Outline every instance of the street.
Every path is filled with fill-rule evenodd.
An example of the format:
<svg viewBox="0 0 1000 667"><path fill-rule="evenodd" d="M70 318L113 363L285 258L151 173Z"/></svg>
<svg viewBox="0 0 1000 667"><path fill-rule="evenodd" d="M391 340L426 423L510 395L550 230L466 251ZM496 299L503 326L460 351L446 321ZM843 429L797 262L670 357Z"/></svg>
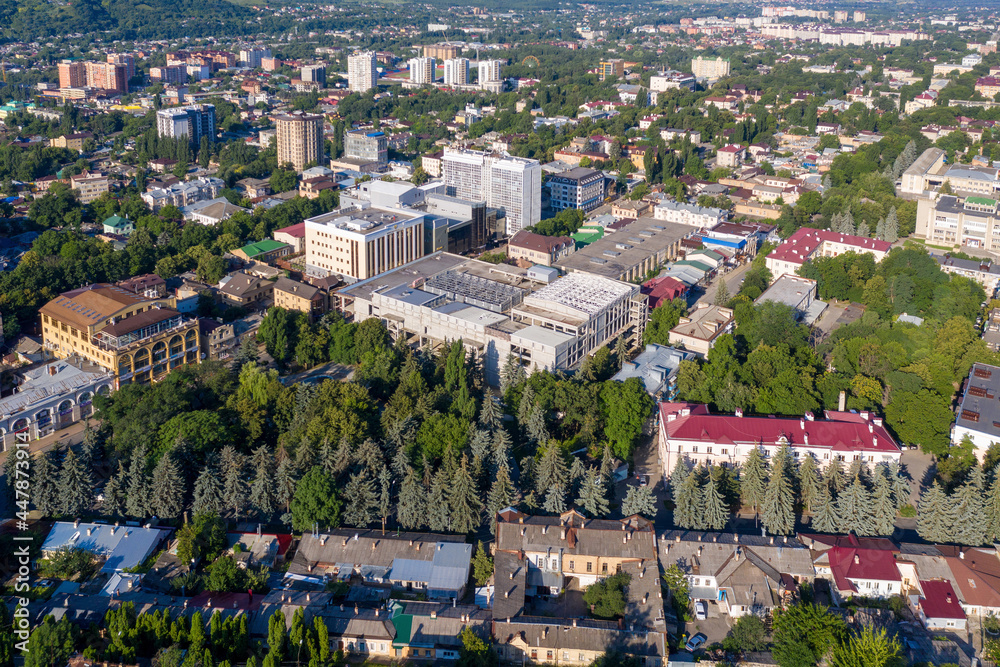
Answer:
<svg viewBox="0 0 1000 667"><path fill-rule="evenodd" d="M708 285L704 287L704 293L692 306L699 303L713 304L720 282L724 279L731 296L735 296L739 290L742 284L742 279L747 270L751 267L751 263L747 262L718 277Z"/></svg>

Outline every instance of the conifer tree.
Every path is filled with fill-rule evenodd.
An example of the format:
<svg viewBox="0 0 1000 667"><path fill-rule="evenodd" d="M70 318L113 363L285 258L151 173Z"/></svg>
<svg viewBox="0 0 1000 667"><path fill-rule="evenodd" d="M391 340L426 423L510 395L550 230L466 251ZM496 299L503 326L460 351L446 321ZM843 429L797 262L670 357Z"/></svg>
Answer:
<svg viewBox="0 0 1000 667"><path fill-rule="evenodd" d="M61 501L61 510L64 514L75 515L89 508L92 501L92 482L89 469L79 460L70 446L63 460L58 482L59 497Z"/></svg>
<svg viewBox="0 0 1000 667"><path fill-rule="evenodd" d="M729 514L728 508L722 495L718 489L715 479L709 473L704 491L704 502L705 506L704 517L704 522L707 528L711 530L718 531L724 530L728 522Z"/></svg>
<svg viewBox="0 0 1000 667"><path fill-rule="evenodd" d="M220 456L223 479L223 491L222 496L224 508L237 519L241 517L247 505L247 484L244 473L245 459L243 455L235 450L232 445L227 445L222 451Z"/></svg>
<svg viewBox="0 0 1000 667"><path fill-rule="evenodd" d="M894 529L894 522L897 510L896 504L893 496L890 480L879 470L875 476L875 485L871 500L872 504L871 517L873 534L886 536L891 535Z"/></svg>
<svg viewBox="0 0 1000 667"><path fill-rule="evenodd" d="M209 512L221 515L224 509L223 490L219 477L219 472L214 457L209 457L196 480L193 493L193 502L192 509L195 514Z"/></svg>
<svg viewBox="0 0 1000 667"><path fill-rule="evenodd" d="M129 468L129 475L126 502L126 510L128 515L138 518L145 517L149 509L149 479L147 471L147 451L145 445L141 445L133 450Z"/></svg>
<svg viewBox="0 0 1000 667"><path fill-rule="evenodd" d="M470 434L469 441L469 447L474 459L481 461L485 461L489 459L492 452L492 436L490 431L470 425L469 430Z"/></svg>
<svg viewBox="0 0 1000 667"><path fill-rule="evenodd" d="M975 465L964 484L959 488L954 498L957 519L954 532L954 540L960 543L972 546L979 546L986 543L987 520L984 507L983 496L984 492L983 473L981 466Z"/></svg>
<svg viewBox="0 0 1000 667"><path fill-rule="evenodd" d="M761 505L761 520L764 527L769 533L786 535L792 532L795 524L794 507L794 495L787 471L788 463L785 458L776 458L775 465L772 469Z"/></svg>
<svg viewBox="0 0 1000 667"><path fill-rule="evenodd" d="M799 468L799 479L800 497L803 507L812 513L815 509L821 483L815 458L811 455L806 455Z"/></svg>
<svg viewBox="0 0 1000 667"><path fill-rule="evenodd" d="M348 470L354 458L354 454L352 444L348 438L343 436L333 454L328 471L334 478L338 477Z"/></svg>
<svg viewBox="0 0 1000 667"><path fill-rule="evenodd" d="M543 444L548 442L549 435L546 425L544 412L540 405L536 402L532 406L528 416L525 431L529 442L537 444Z"/></svg>
<svg viewBox="0 0 1000 667"><path fill-rule="evenodd" d="M851 484L845 488L837 498L835 503L839 532L845 533L853 532L859 535L870 535L874 533L871 497L862 481L861 476L857 474Z"/></svg>
<svg viewBox="0 0 1000 667"><path fill-rule="evenodd" d="M479 419L479 423L487 430L492 431L496 429L501 425L502 415L498 402L493 396L486 394L482 402Z"/></svg>
<svg viewBox="0 0 1000 667"><path fill-rule="evenodd" d="M498 512L503 509L514 504L516 499L516 493L506 468L501 467L498 471L495 479L487 495L486 510L489 516L491 533L495 535L496 531L496 517Z"/></svg>
<svg viewBox="0 0 1000 667"><path fill-rule="evenodd" d="M843 490L846 485L846 481L840 460L835 458L827 465L824 471L824 480L830 492L831 498L833 498Z"/></svg>
<svg viewBox="0 0 1000 667"><path fill-rule="evenodd" d="M426 515L428 528L434 532L450 531L451 520L447 498L448 477L442 469L434 475L427 501Z"/></svg>
<svg viewBox="0 0 1000 667"><path fill-rule="evenodd" d="M754 509L755 514L760 512L764 500L768 482L767 464L763 459L759 448L753 447L743 465L740 483L741 496L743 504Z"/></svg>
<svg viewBox="0 0 1000 667"><path fill-rule="evenodd" d="M579 457L573 456L573 461L570 468L568 481L569 485L569 493L571 498L575 498L579 496L580 489L587 475L587 468L583 462Z"/></svg>
<svg viewBox="0 0 1000 667"><path fill-rule="evenodd" d="M105 513L112 516L117 516L124 515L125 509L127 474L125 470L123 462L119 460L117 472L110 476L104 490L104 498L103 505Z"/></svg>
<svg viewBox="0 0 1000 667"><path fill-rule="evenodd" d="M885 223L885 229L884 240L891 243L895 243L899 237L899 228L898 215L895 207L892 207L887 216Z"/></svg>
<svg viewBox="0 0 1000 667"><path fill-rule="evenodd" d="M555 486L551 486L544 497L544 502L542 506L543 510L551 514L556 515L566 512L565 493L562 488Z"/></svg>
<svg viewBox="0 0 1000 667"><path fill-rule="evenodd" d="M158 517L168 519L178 517L183 510L185 491L185 484L179 467L173 459L171 452L167 452L162 455L153 472L151 487L150 510Z"/></svg>
<svg viewBox="0 0 1000 667"><path fill-rule="evenodd" d="M379 473L379 489L378 512L382 522L382 529L384 533L389 516L391 512L392 504L392 496L391 494L392 480L391 474L387 466L383 465Z"/></svg>
<svg viewBox="0 0 1000 667"><path fill-rule="evenodd" d="M372 474L383 467L385 462L381 448L374 439L369 438L364 440L360 446L355 449L352 458L353 462L363 470L369 471Z"/></svg>
<svg viewBox="0 0 1000 667"><path fill-rule="evenodd" d="M251 465L255 472L254 479L250 487L249 501L262 517L266 518L273 514L277 505L277 492L275 478L274 459L269 447L262 445L253 452Z"/></svg>
<svg viewBox="0 0 1000 667"><path fill-rule="evenodd" d="M654 519L658 511L658 503L649 486L629 486L625 498L622 503L622 514L626 517L632 516L637 514L651 520Z"/></svg>
<svg viewBox="0 0 1000 667"><path fill-rule="evenodd" d="M669 479L670 482L671 494L675 507L679 502L679 497L685 481L690 474L692 474L684 458L681 455L677 460Z"/></svg>
<svg viewBox="0 0 1000 667"><path fill-rule="evenodd" d="M910 493L911 493L909 481L900 468L897 462L894 461L889 463L885 471L889 478L893 492L893 497L898 510L910 502Z"/></svg>
<svg viewBox="0 0 1000 667"><path fill-rule="evenodd" d="M545 450L538 464L535 474L535 489L541 494L547 494L552 487L557 487L564 493L568 486L569 472L559 446L554 441Z"/></svg>
<svg viewBox="0 0 1000 667"><path fill-rule="evenodd" d="M922 494L918 505L917 522L917 531L921 538L928 542L941 543L952 541L952 528L955 524L956 517L951 500L935 479L930 488Z"/></svg>
<svg viewBox="0 0 1000 667"><path fill-rule="evenodd" d="M629 359L629 351L628 344L623 335L619 334L616 340L614 352L616 363L619 371Z"/></svg>
<svg viewBox="0 0 1000 667"><path fill-rule="evenodd" d="M422 485L415 470L411 466L406 472L401 486L397 503L397 521L404 529L417 529L425 525L425 504L426 490Z"/></svg>
<svg viewBox="0 0 1000 667"><path fill-rule="evenodd" d="M507 469L508 474L512 468L511 461L512 440L506 429L502 425L493 433L493 454L492 461L493 465L491 469L497 470L502 467Z"/></svg>
<svg viewBox="0 0 1000 667"><path fill-rule="evenodd" d="M994 470L993 481L984 500L984 510L986 533L986 539L991 542L995 542L1000 539L1000 463Z"/></svg>
<svg viewBox="0 0 1000 667"><path fill-rule="evenodd" d="M285 456L278 465L275 477L275 483L276 499L280 506L284 507L286 513L290 510L290 504L294 494L297 481L297 473L294 464L290 458Z"/></svg>
<svg viewBox="0 0 1000 667"><path fill-rule="evenodd" d="M680 488L674 510L674 524L687 529L703 529L705 524L703 510L704 505L702 491L697 474L691 473L684 480Z"/></svg>
<svg viewBox="0 0 1000 667"><path fill-rule="evenodd" d="M831 495L829 487L825 484L821 484L818 490L811 526L814 531L822 533L834 533L838 532L838 523L836 510Z"/></svg>
<svg viewBox="0 0 1000 667"><path fill-rule="evenodd" d="M500 390L502 395L506 397L507 393L510 389L518 386L526 380L526 373L519 359L513 353L509 353L500 374Z"/></svg>
<svg viewBox="0 0 1000 667"><path fill-rule="evenodd" d="M484 505L477 495L477 489L468 469L468 458L463 454L461 464L454 477L448 494L449 508L452 520L452 529L459 533L471 533L481 525L481 513Z"/></svg>
<svg viewBox="0 0 1000 667"><path fill-rule="evenodd" d="M601 478L596 468L589 468L580 486L579 497L576 498L576 504L588 515L593 518L603 518L608 515L610 507L606 497Z"/></svg>
<svg viewBox="0 0 1000 667"><path fill-rule="evenodd" d="M517 420L518 424L522 431L525 431L527 423L530 413L534 406L535 402L535 396L534 391L530 383L526 383L523 389L518 403Z"/></svg>
<svg viewBox="0 0 1000 667"><path fill-rule="evenodd" d="M717 306L726 307L731 299L730 293L724 277L720 277L720 280L713 303Z"/></svg>
<svg viewBox="0 0 1000 667"><path fill-rule="evenodd" d="M348 525L356 527L365 527L374 521L377 511L378 501L374 482L369 475L368 471L361 471L350 476L349 480L344 489L344 495L346 503L344 518L344 522Z"/></svg>
<svg viewBox="0 0 1000 667"><path fill-rule="evenodd" d="M54 455L50 452L43 452L32 461L31 471L31 499L38 511L44 516L48 517L56 514L61 503L59 498L58 477L58 469L53 463Z"/></svg>
<svg viewBox="0 0 1000 667"><path fill-rule="evenodd" d="M98 462L102 457L103 442L100 434L97 429L93 429L89 420L85 423L85 430L78 457L81 464L89 474L93 469L94 464Z"/></svg>

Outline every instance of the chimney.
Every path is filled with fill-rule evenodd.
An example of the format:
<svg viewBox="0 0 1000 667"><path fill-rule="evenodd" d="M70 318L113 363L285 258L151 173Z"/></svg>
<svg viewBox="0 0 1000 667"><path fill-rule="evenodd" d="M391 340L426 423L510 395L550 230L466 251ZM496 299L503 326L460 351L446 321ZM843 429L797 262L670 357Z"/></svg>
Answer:
<svg viewBox="0 0 1000 667"><path fill-rule="evenodd" d="M965 553L964 551L960 551L959 553L959 557L960 559L964 559L965 557Z"/></svg>
<svg viewBox="0 0 1000 667"><path fill-rule="evenodd" d="M207 599L206 606L207 607L209 607L209 609L212 605L212 601L210 597Z"/></svg>
<svg viewBox="0 0 1000 667"><path fill-rule="evenodd" d="M697 554L699 557L701 556L703 551L703 547L701 546L699 546L697 550Z"/></svg>
<svg viewBox="0 0 1000 667"><path fill-rule="evenodd" d="M80 524L80 519L78 518L74 520L74 529L78 529Z"/></svg>
<svg viewBox="0 0 1000 667"><path fill-rule="evenodd" d="M237 601L235 600L233 600L232 604L232 608L235 609L237 608Z"/></svg>
<svg viewBox="0 0 1000 667"><path fill-rule="evenodd" d="M769 540L769 543L773 545L774 543L774 536L771 536Z"/></svg>
<svg viewBox="0 0 1000 667"><path fill-rule="evenodd" d="M548 526L546 525L542 527L542 535L546 535Z"/></svg>
<svg viewBox="0 0 1000 667"><path fill-rule="evenodd" d="M679 534L675 536L675 542L680 543L681 541L681 537Z"/></svg>
<svg viewBox="0 0 1000 667"><path fill-rule="evenodd" d="M838 411L843 412L846 408L846 391L841 391L839 395Z"/></svg>
<svg viewBox="0 0 1000 667"><path fill-rule="evenodd" d="M414 544L414 542L411 538L409 541L409 546L411 546L411 548Z"/></svg>
<svg viewBox="0 0 1000 667"><path fill-rule="evenodd" d="M435 610L431 611L430 616L431 619L436 619L437 617L437 612L438 611Z"/></svg>
<svg viewBox="0 0 1000 667"><path fill-rule="evenodd" d="M524 523L524 517L522 516L520 516L518 522L522 524Z"/></svg>
<svg viewBox="0 0 1000 667"><path fill-rule="evenodd" d="M854 563L856 564L860 564L860 556L857 554L855 554L854 557Z"/></svg>
<svg viewBox="0 0 1000 667"><path fill-rule="evenodd" d="M737 533L735 534L734 535L734 543L739 543L739 534Z"/></svg>
<svg viewBox="0 0 1000 667"><path fill-rule="evenodd" d="M572 627L577 627L577 620L578 619L574 618L572 620Z"/></svg>
<svg viewBox="0 0 1000 667"><path fill-rule="evenodd" d="M57 370L54 364L53 364L48 367L48 373L50 376L54 376L57 374Z"/></svg>
<svg viewBox="0 0 1000 667"><path fill-rule="evenodd" d="M562 530L561 528L560 538L561 540L565 540L566 538L566 531L564 527Z"/></svg>
<svg viewBox="0 0 1000 667"><path fill-rule="evenodd" d="M359 613L359 609L357 603L354 608L354 613L357 614Z"/></svg>
<svg viewBox="0 0 1000 667"><path fill-rule="evenodd" d="M626 544L627 542L627 536L624 536L624 534L622 540L623 544Z"/></svg>
<svg viewBox="0 0 1000 667"><path fill-rule="evenodd" d="M743 417L743 412L742 408L736 408L735 412L735 416L740 418Z"/></svg>
<svg viewBox="0 0 1000 667"><path fill-rule="evenodd" d="M718 538L718 536L719 535L715 534L712 539L713 543L717 542Z"/></svg>
<svg viewBox="0 0 1000 667"><path fill-rule="evenodd" d="M311 594L312 593L308 592L306 594L306 603L311 602Z"/></svg>
<svg viewBox="0 0 1000 667"><path fill-rule="evenodd" d="M547 636L549 629L548 627L545 627L543 631L543 638L547 638Z"/></svg>
<svg viewBox="0 0 1000 667"><path fill-rule="evenodd" d="M946 603L951 604L952 602L952 596L950 592L946 594Z"/></svg>
<svg viewBox="0 0 1000 667"><path fill-rule="evenodd" d="M868 424L868 428L870 433L873 433L874 429L874 424L873 424L869 422Z"/></svg>

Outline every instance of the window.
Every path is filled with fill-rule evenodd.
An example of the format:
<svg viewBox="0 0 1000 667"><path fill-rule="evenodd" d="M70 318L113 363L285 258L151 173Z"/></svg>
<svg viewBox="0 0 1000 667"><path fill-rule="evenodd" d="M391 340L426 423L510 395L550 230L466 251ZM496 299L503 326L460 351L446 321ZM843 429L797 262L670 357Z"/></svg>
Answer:
<svg viewBox="0 0 1000 667"><path fill-rule="evenodd" d="M532 660L538 659L537 658L537 651L536 649L532 649L530 653L530 656Z"/></svg>
<svg viewBox="0 0 1000 667"><path fill-rule="evenodd" d="M564 651L563 654L563 660L565 661L569 661L569 655L568 651Z"/></svg>
<svg viewBox="0 0 1000 667"><path fill-rule="evenodd" d="M552 660L554 656L554 654L553 650L548 650L546 656L548 660Z"/></svg>
<svg viewBox="0 0 1000 667"><path fill-rule="evenodd" d="M698 446L693 446L692 448L692 452L694 453L698 453Z"/></svg>
<svg viewBox="0 0 1000 667"><path fill-rule="evenodd" d="M592 572L593 563L591 562L587 562L586 566L586 570L588 573Z"/></svg>
<svg viewBox="0 0 1000 667"><path fill-rule="evenodd" d="M712 454L713 452L713 448L710 446L708 446L706 450L708 454Z"/></svg>
<svg viewBox="0 0 1000 667"><path fill-rule="evenodd" d="M578 660L580 662L584 662L586 661L586 657L584 653L579 653Z"/></svg>
<svg viewBox="0 0 1000 667"><path fill-rule="evenodd" d="M608 566L607 563L603 563L602 566L602 574L607 574L608 570Z"/></svg>
<svg viewBox="0 0 1000 667"><path fill-rule="evenodd" d="M575 561L571 560L569 562L569 568L570 570L574 570L575 568Z"/></svg>

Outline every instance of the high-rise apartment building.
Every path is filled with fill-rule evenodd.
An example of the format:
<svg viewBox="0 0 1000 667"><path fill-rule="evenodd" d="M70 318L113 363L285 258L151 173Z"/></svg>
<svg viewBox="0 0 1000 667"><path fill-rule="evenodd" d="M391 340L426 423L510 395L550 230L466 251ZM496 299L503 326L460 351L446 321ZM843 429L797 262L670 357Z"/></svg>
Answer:
<svg viewBox="0 0 1000 667"><path fill-rule="evenodd" d="M106 59L106 63L114 65L124 65L126 68L126 76L129 80L135 76L135 58L130 54L112 54L108 53Z"/></svg>
<svg viewBox="0 0 1000 667"><path fill-rule="evenodd" d="M300 77L303 82L317 83L321 88L326 86L326 69L325 65L320 65L307 65L302 67Z"/></svg>
<svg viewBox="0 0 1000 667"><path fill-rule="evenodd" d="M700 56L692 60L692 73L698 79L708 79L710 80L728 76L730 72L730 62L722 58L721 56L713 59Z"/></svg>
<svg viewBox="0 0 1000 667"><path fill-rule="evenodd" d="M243 66L256 69L261 67L263 58L271 58L271 53L270 49L257 46L254 46L239 50L239 61Z"/></svg>
<svg viewBox="0 0 1000 667"><path fill-rule="evenodd" d="M498 60L486 60L478 62L478 78L480 87L486 88L490 87L490 84L496 85L502 81L501 74L502 61Z"/></svg>
<svg viewBox="0 0 1000 667"><path fill-rule="evenodd" d="M290 162L296 171L303 171L308 163L321 163L324 153L323 134L324 120L322 115L312 115L299 111L275 118L277 145L277 159L279 166Z"/></svg>
<svg viewBox="0 0 1000 667"><path fill-rule="evenodd" d="M470 63L468 59L464 58L452 58L444 61L444 84L449 86L462 85L467 85L469 82L469 69Z"/></svg>
<svg viewBox="0 0 1000 667"><path fill-rule="evenodd" d="M91 87L124 94L128 92L128 84L127 67L123 64L117 64L97 62L85 62L86 85Z"/></svg>
<svg viewBox="0 0 1000 667"><path fill-rule="evenodd" d="M424 214L411 209L382 209L365 204L360 207L338 210L305 220L305 246L307 271L313 275L326 276L336 274L344 276L350 282L367 279L421 258L424 253Z"/></svg>
<svg viewBox="0 0 1000 667"><path fill-rule="evenodd" d="M187 82L187 66L183 64L179 65L169 65L161 67L154 67L150 69L150 77L151 81L169 84L181 84Z"/></svg>
<svg viewBox="0 0 1000 667"><path fill-rule="evenodd" d="M384 132L359 129L349 131L344 134L344 157L365 160L383 165L388 163L387 151L388 145L388 140Z"/></svg>
<svg viewBox="0 0 1000 667"><path fill-rule="evenodd" d="M609 59L609 60L601 62L599 68L599 79L603 81L609 78L616 77L620 78L624 76L624 59Z"/></svg>
<svg viewBox="0 0 1000 667"><path fill-rule="evenodd" d="M462 52L461 46L450 44L436 44L432 45L423 45L423 57L432 57L442 61L456 58L460 56Z"/></svg>
<svg viewBox="0 0 1000 667"><path fill-rule="evenodd" d="M357 53L348 57L348 71L349 89L354 92L364 93L377 86L378 76L376 65L376 54L370 51Z"/></svg>
<svg viewBox="0 0 1000 667"><path fill-rule="evenodd" d="M409 70L409 79L411 83L418 84L431 84L435 81L436 67L436 61L434 57L419 57L408 60Z"/></svg>
<svg viewBox="0 0 1000 667"><path fill-rule="evenodd" d="M59 88L78 88L86 85L86 68L84 62L75 62L64 60L58 64L59 84Z"/></svg>
<svg viewBox="0 0 1000 667"><path fill-rule="evenodd" d="M208 137L209 141L214 141L216 128L215 107L211 104L198 104L159 110L156 116L158 137L180 138L187 137L191 143L196 145L200 143L202 137Z"/></svg>
<svg viewBox="0 0 1000 667"><path fill-rule="evenodd" d="M442 173L447 195L474 201L486 201L489 206L505 211L507 235L512 235L521 229L535 224L540 221L541 183L541 166L537 160L466 150L456 150L446 149L442 161Z"/></svg>

